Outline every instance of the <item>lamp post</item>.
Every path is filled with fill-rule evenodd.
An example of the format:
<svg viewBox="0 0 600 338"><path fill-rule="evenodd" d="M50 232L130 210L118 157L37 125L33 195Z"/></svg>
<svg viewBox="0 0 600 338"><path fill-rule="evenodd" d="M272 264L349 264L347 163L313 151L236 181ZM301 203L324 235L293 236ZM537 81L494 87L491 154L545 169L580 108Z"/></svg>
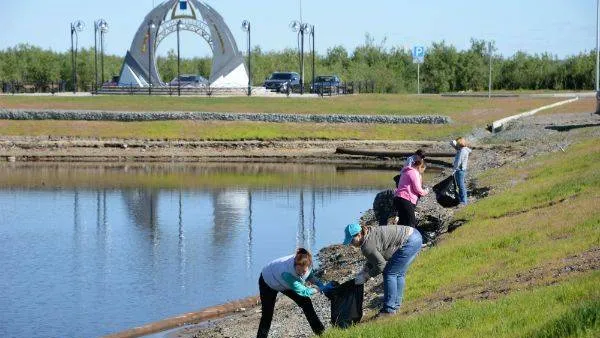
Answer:
<svg viewBox="0 0 600 338"><path fill-rule="evenodd" d="M181 85L180 72L180 35L181 21L180 19L177 23L177 69L178 89L178 96L182 95L181 94L181 88L180 83Z"/></svg>
<svg viewBox="0 0 600 338"><path fill-rule="evenodd" d="M104 82L104 77L103 46L103 34L108 31L108 24L104 19L100 19L94 22L94 33L95 43L94 52L95 74L95 81L96 93L98 86L98 78L97 55L97 32L100 31L100 35L101 57L101 77L100 88Z"/></svg>
<svg viewBox="0 0 600 338"><path fill-rule="evenodd" d="M315 78L315 42L314 38L315 32L315 26L311 24L309 32L312 44L312 86L314 92Z"/></svg>
<svg viewBox="0 0 600 338"><path fill-rule="evenodd" d="M152 87L152 76L151 72L152 58L152 30L156 27L153 21L151 19L148 23L148 27L147 31L148 37L148 95L151 95Z"/></svg>
<svg viewBox="0 0 600 338"><path fill-rule="evenodd" d="M248 60L248 90L247 95L251 97L251 83L252 79L251 64L251 25L249 21L245 19L242 23L242 30L246 32L247 32L247 36L248 44L247 48Z"/></svg>
<svg viewBox="0 0 600 338"><path fill-rule="evenodd" d="M304 91L304 35L308 29L309 25L300 21L295 21L290 22L290 28L295 32L299 32L300 44L300 89L302 95Z"/></svg>
<svg viewBox="0 0 600 338"><path fill-rule="evenodd" d="M490 42L488 43L489 51L489 73L488 92L488 98L491 98L492 82L492 42Z"/></svg>
<svg viewBox="0 0 600 338"><path fill-rule="evenodd" d="M98 23L96 20L94 23L94 70L95 78L94 87L94 91L97 95L98 81L98 75L97 54L97 39Z"/></svg>
<svg viewBox="0 0 600 338"><path fill-rule="evenodd" d="M101 84L105 83L104 82L104 34L109 31L108 30L108 25L106 21L101 19L100 26L100 43L101 49L100 47L101 52L100 56L101 68Z"/></svg>
<svg viewBox="0 0 600 338"><path fill-rule="evenodd" d="M74 95L77 91L77 69L76 71L77 54L78 34L76 33L83 31L85 27L85 22L78 20L70 24L71 40L72 71L73 91ZM74 45L74 34L76 39L75 44L75 48Z"/></svg>
<svg viewBox="0 0 600 338"><path fill-rule="evenodd" d="M600 53L599 49L600 39L600 0L598 0L597 3L597 11L596 34L596 78L595 89L597 93L600 89Z"/></svg>
<svg viewBox="0 0 600 338"><path fill-rule="evenodd" d="M599 48L600 42L600 0L598 0L597 3L596 38L596 81L595 86L596 94L596 114L600 114L600 99L599 95L600 85L600 52Z"/></svg>

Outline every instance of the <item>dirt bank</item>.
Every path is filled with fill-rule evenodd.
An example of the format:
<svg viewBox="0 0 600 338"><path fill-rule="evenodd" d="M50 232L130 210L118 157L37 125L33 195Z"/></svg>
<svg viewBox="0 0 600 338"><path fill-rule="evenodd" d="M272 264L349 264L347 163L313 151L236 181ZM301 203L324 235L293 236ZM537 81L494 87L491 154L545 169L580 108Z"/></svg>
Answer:
<svg viewBox="0 0 600 338"><path fill-rule="evenodd" d="M350 163L363 166L370 165L400 166L402 159L335 154L337 147L393 151L413 151L420 147L429 152L445 152L451 150L446 140L442 141L250 141L228 142L196 141L167 141L153 140L49 138L45 137L14 137L0 136L0 161L30 161L155 162L285 162L308 163ZM474 130L468 137L475 147L469 163L469 188L472 200L485 197L490 189L501 188L478 186L477 177L483 171L525 160L542 153L565 151L580 133L588 133L600 137L600 116L587 113L575 114L534 116L513 122L507 125L503 131L493 135L483 129ZM184 328L168 333L167 337L211 337L220 338L229 337L242 338L255 336L260 316L260 309L255 307L241 309L227 317ZM338 245L321 248L318 254L321 275L324 280L336 280L342 282L351 277L362 265L363 259L359 252L351 248ZM279 297L270 337L311 337L312 333L300 309L285 297ZM524 277L515 276L514 283L520 283L525 277L532 286L539 279L550 274L559 278L561 274L597 267L600 251L593 251L565 263L565 270L551 271L542 269ZM452 220L452 209L442 209L434 200L434 196L427 196L421 200L417 208L417 214L421 223L439 223L444 230L460 225ZM434 298L422 301L420 309L435 308L455 299L470 297L494 297L504 292L498 287L492 286L487 290L460 290L449 298ZM382 276L367 282L365 292L365 319L369 318L379 307L382 294ZM322 294L313 298L317 312L325 325L329 323L329 302ZM446 168L425 185L429 187L450 173L450 169ZM374 223L374 215L372 210L367 210L361 223ZM419 311L415 308L403 308L402 313ZM340 224L340 242L343 228L344 224ZM443 234L436 239L443 242ZM365 205L364 210L370 209L371 205Z"/></svg>
<svg viewBox="0 0 600 338"><path fill-rule="evenodd" d="M0 160L15 161L115 162L284 162L307 163L335 163L382 164L402 160L392 158L336 154L336 148L376 149L411 152L420 147L431 152L446 151L450 149L447 142L427 141L257 141L175 141L112 139L108 140L88 139L0 136Z"/></svg>
<svg viewBox="0 0 600 338"><path fill-rule="evenodd" d="M593 136L600 137L600 116L587 113L580 114L535 116L516 121L508 125L503 132L492 135L482 130L476 130L469 137L479 148L473 155L470 162L469 187L471 201L487 196L488 190L500 187L482 187L477 185L477 176L485 170L527 160L536 155L543 153L563 151L576 139L579 132L591 133ZM261 314L259 307L243 308L228 317L187 327L169 333L166 337L191 338L209 337L222 338L229 337L242 338L255 336ZM339 245L334 245L321 249L318 254L320 265L319 273L324 280L346 281L361 267L364 261L358 250ZM538 281L546 280L550 274L553 281L557 281L569 274L598 268L600 251L595 250L564 261L562 267L542 267L527 276L518 276L503 284L520 288L534 287ZM270 337L311 337L312 333L300 309L287 298L282 296L278 299L277 307L271 330ZM470 298L494 298L506 293L508 289L492 285L487 290L458 290L456 294L446 295L443 299L431 298L411 309L405 307L401 313L407 313L437 308L455 299ZM418 217L421 222L441 222L445 229L461 225L452 221L452 209L442 209L434 200L434 196L427 196L420 201L417 209ZM380 308L383 291L381 275L365 284L364 320L368 320ZM313 298L317 313L325 324L330 323L329 302L322 294ZM375 222L372 210L368 210L360 221L368 224ZM445 169L435 181L449 174L450 169ZM438 149L443 149L445 145L436 142ZM438 237L438 242L444 240L444 234ZM340 224L340 239L344 224ZM430 187L434 182L426 182L425 185Z"/></svg>

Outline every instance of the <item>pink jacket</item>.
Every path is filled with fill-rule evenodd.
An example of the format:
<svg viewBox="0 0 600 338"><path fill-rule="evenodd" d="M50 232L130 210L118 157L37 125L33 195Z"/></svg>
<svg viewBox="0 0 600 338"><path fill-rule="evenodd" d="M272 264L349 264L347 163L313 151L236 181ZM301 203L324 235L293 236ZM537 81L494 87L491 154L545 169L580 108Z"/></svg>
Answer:
<svg viewBox="0 0 600 338"><path fill-rule="evenodd" d="M399 183L395 193L395 196L405 199L416 205L418 197L427 195L428 192L422 188L422 182L421 175L418 170L412 167L406 167L402 169Z"/></svg>

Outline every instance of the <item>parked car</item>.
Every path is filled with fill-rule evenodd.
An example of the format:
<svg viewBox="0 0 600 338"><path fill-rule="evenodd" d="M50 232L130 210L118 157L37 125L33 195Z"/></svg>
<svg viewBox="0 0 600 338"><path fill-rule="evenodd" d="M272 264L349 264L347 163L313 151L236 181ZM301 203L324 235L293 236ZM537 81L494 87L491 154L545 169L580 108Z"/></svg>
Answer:
<svg viewBox="0 0 600 338"><path fill-rule="evenodd" d="M337 92L340 86L341 82L338 76L332 75L324 75L315 77L314 85L311 85L311 93L333 93Z"/></svg>
<svg viewBox="0 0 600 338"><path fill-rule="evenodd" d="M600 114L600 91L597 91L596 94L596 114Z"/></svg>
<svg viewBox="0 0 600 338"><path fill-rule="evenodd" d="M112 76L111 80L103 83L102 86L103 87L114 87L118 86L120 76L116 75L118 76Z"/></svg>
<svg viewBox="0 0 600 338"><path fill-rule="evenodd" d="M199 75L189 74L183 74L179 76L179 78L181 87L203 87L208 86L208 80L203 77ZM171 81L167 85L177 87L179 84L178 77L177 76Z"/></svg>
<svg viewBox="0 0 600 338"><path fill-rule="evenodd" d="M279 92L288 92L288 88L291 91L299 90L300 86L300 77L298 73L294 72L274 72L266 79L264 83L264 87L268 90Z"/></svg>

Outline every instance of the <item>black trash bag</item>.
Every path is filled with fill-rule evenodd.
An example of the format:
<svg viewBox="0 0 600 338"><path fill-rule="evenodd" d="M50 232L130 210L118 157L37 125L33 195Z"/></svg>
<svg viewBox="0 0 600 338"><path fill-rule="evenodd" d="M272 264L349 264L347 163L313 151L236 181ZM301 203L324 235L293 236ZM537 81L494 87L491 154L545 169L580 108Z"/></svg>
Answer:
<svg viewBox="0 0 600 338"><path fill-rule="evenodd" d="M439 204L444 207L448 208L457 206L460 202L459 197L457 186L454 176L455 175L451 175L445 179L437 184L432 188L436 195L436 199Z"/></svg>
<svg viewBox="0 0 600 338"><path fill-rule="evenodd" d="M387 225L388 219L396 213L393 205L394 191L391 189L379 192L374 199L373 204L373 211L376 219L379 225Z"/></svg>
<svg viewBox="0 0 600 338"><path fill-rule="evenodd" d="M393 178L394 183L395 181L395 187L397 188L399 184L400 176L401 175L395 175Z"/></svg>
<svg viewBox="0 0 600 338"><path fill-rule="evenodd" d="M439 218L429 215L424 215L423 219L419 223L415 228L420 232L423 238L423 243L426 244L431 242L435 242L435 241L440 234L444 232L445 228L445 222Z"/></svg>
<svg viewBox="0 0 600 338"><path fill-rule="evenodd" d="M323 293L331 302L331 322L334 327L346 328L359 322L362 319L364 292L364 285L355 285L355 279L352 279L342 284L333 281L335 287Z"/></svg>

